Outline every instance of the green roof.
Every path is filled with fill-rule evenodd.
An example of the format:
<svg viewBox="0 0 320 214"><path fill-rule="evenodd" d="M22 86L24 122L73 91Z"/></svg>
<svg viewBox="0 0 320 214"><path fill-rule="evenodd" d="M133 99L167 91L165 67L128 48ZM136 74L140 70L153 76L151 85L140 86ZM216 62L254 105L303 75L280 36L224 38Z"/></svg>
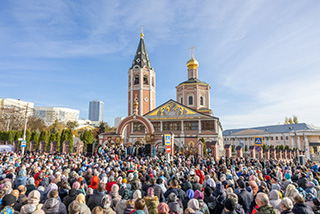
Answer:
<svg viewBox="0 0 320 214"><path fill-rule="evenodd" d="M146 48L145 44L144 43L144 39L142 38L140 38L140 40L136 53L135 57L132 63L132 68L137 65L141 68L145 67L146 66L151 69L151 65L148 54Z"/></svg>
<svg viewBox="0 0 320 214"><path fill-rule="evenodd" d="M188 79L188 80L181 83L178 85L187 84L200 83L208 85L206 82L202 81L200 81L200 80L196 78L191 78L193 79Z"/></svg>

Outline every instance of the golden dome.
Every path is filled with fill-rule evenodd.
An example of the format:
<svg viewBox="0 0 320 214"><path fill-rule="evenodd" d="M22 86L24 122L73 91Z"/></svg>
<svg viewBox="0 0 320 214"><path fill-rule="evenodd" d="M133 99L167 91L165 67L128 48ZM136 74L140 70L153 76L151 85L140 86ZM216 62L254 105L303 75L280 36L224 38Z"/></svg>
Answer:
<svg viewBox="0 0 320 214"><path fill-rule="evenodd" d="M191 57L191 59L187 62L187 66L189 69L194 68L198 68L199 64L197 60L193 57Z"/></svg>

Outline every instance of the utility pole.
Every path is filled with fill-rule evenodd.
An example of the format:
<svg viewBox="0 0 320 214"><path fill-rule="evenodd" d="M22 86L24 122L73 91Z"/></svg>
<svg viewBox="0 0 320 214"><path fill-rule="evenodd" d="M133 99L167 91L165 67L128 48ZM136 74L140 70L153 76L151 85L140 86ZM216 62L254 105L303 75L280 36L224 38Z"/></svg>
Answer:
<svg viewBox="0 0 320 214"><path fill-rule="evenodd" d="M27 115L28 109L28 105L27 103L25 114L25 123L24 128L23 141L26 141L26 135L27 121ZM22 147L22 155L24 155L24 153L25 147Z"/></svg>

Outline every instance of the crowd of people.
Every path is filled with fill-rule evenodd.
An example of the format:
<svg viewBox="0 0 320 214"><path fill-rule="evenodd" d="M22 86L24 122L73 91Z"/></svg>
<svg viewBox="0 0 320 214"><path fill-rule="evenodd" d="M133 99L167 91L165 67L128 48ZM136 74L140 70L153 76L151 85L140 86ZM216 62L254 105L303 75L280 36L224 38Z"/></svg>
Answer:
<svg viewBox="0 0 320 214"><path fill-rule="evenodd" d="M317 164L310 161L303 165L293 161L241 158L219 159L211 157L184 156L178 155L167 160L165 155L159 154L151 157L143 155L139 149L129 148L110 146L98 149L96 154L88 157L80 154L49 154L38 152L28 153L22 156L18 153L0 153L0 206L1 214L44 214L179 214L305 214L320 213L320 174Z"/></svg>

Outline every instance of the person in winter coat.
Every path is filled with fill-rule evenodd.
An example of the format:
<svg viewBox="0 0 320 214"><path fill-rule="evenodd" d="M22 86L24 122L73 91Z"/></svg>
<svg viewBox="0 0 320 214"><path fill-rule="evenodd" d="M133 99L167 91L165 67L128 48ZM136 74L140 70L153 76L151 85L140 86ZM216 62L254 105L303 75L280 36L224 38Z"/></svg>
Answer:
<svg viewBox="0 0 320 214"><path fill-rule="evenodd" d="M239 203L243 208L246 214L251 214L252 208L253 196L245 189L245 185L244 181L240 180L239 179L238 184L240 191L240 192L241 193L237 194ZM269 204L269 201L268 202Z"/></svg>
<svg viewBox="0 0 320 214"><path fill-rule="evenodd" d="M103 213L106 214L117 214L112 210L111 206L112 200L110 196L109 195L105 195L102 199L101 201L101 205L103 209Z"/></svg>
<svg viewBox="0 0 320 214"><path fill-rule="evenodd" d="M147 197L144 197L145 202L148 209L149 214L157 214L158 210L157 212L157 206L158 208L159 202L158 197L154 195L154 189L152 188L148 188L147 193Z"/></svg>
<svg viewBox="0 0 320 214"><path fill-rule="evenodd" d="M126 205L129 198L129 190L125 189L122 199L122 200L119 201L116 206L115 210L117 214L124 214L124 210L126 209L127 205ZM133 202L132 205L133 207Z"/></svg>
<svg viewBox="0 0 320 214"><path fill-rule="evenodd" d="M305 200L301 194L296 194L293 196L294 206L292 210L293 213L296 214L314 214L313 210L308 206L305 204Z"/></svg>
<svg viewBox="0 0 320 214"><path fill-rule="evenodd" d="M209 210L207 205L208 204L204 203L203 199L204 201L204 195L201 191L197 190L196 190L194 194L194 198L198 200L199 204L200 211L205 214L209 214Z"/></svg>
<svg viewBox="0 0 320 214"><path fill-rule="evenodd" d="M133 174L133 178L131 182L130 181L131 186L131 190L134 191L139 189L139 186L138 186L140 182L139 178L138 180L138 175L139 174L135 173Z"/></svg>
<svg viewBox="0 0 320 214"><path fill-rule="evenodd" d="M279 210L276 209L269 204L269 200L268 195L267 195L264 193L258 193L255 200L258 206L259 206L258 210L259 211L255 213L258 214L280 214Z"/></svg>
<svg viewBox="0 0 320 214"><path fill-rule="evenodd" d="M315 188L315 184L313 182L309 181L307 184L308 188L306 190L306 200L308 201L312 201L312 199L317 197L317 190Z"/></svg>
<svg viewBox="0 0 320 214"><path fill-rule="evenodd" d="M160 203L157 208L158 212L158 214L168 214L169 212L169 208L167 204L165 203Z"/></svg>
<svg viewBox="0 0 320 214"><path fill-rule="evenodd" d="M199 176L195 175L197 176L194 176L192 184L192 188L195 192L197 190L202 191L203 187L199 182L200 180Z"/></svg>
<svg viewBox="0 0 320 214"><path fill-rule="evenodd" d="M156 184L156 178L152 177L150 180L150 188L153 188L154 190L154 195L158 197L159 201L159 202L163 202L164 200L163 193L164 193L161 188L161 187Z"/></svg>
<svg viewBox="0 0 320 214"><path fill-rule="evenodd" d="M108 181L110 181L106 183L106 190L109 194L111 191L113 186L115 185L119 186L118 185L115 180L113 176L109 177Z"/></svg>
<svg viewBox="0 0 320 214"><path fill-rule="evenodd" d="M98 186L95 193L91 196L89 198L87 204L91 211L94 207L98 206L101 206L101 202L103 197L106 195L105 192L105 184L103 182L99 182ZM94 177L91 179L92 180Z"/></svg>
<svg viewBox="0 0 320 214"><path fill-rule="evenodd" d="M27 187L26 195L28 195L31 191L36 190L37 190L37 187L35 186L35 182L34 178L30 177L32 178L29 178L26 182L26 189Z"/></svg>
<svg viewBox="0 0 320 214"><path fill-rule="evenodd" d="M280 210L282 211L281 214L295 214L292 211L293 205L292 201L288 198L286 197L282 199L280 205Z"/></svg>
<svg viewBox="0 0 320 214"><path fill-rule="evenodd" d="M94 189L94 190L98 188L99 180L98 176L94 176L91 178L91 182L89 186L87 187L90 188Z"/></svg>
<svg viewBox="0 0 320 214"><path fill-rule="evenodd" d="M115 209L117 204L121 199L122 198L120 194L119 196L119 186L116 184L114 184L111 188L110 197L111 195L112 200L112 204L114 209Z"/></svg>
<svg viewBox="0 0 320 214"><path fill-rule="evenodd" d="M64 181L62 182L61 187L60 186L58 193L59 191L59 196L62 201L66 196L68 196L70 188L71 189L67 181L66 180L62 180Z"/></svg>
<svg viewBox="0 0 320 214"><path fill-rule="evenodd" d="M57 190L53 190L49 193L49 197L43 205L42 210L47 214L67 214L67 210L65 205L64 204L59 202L58 197L58 192Z"/></svg>
<svg viewBox="0 0 320 214"><path fill-rule="evenodd" d="M225 200L224 203L224 213L229 214L236 214L236 202L231 198L229 198Z"/></svg>
<svg viewBox="0 0 320 214"><path fill-rule="evenodd" d="M85 197L81 192L76 198L76 201L80 202L79 203L80 209L80 213L78 214L91 214L91 212L89 208L86 204Z"/></svg>
<svg viewBox="0 0 320 214"><path fill-rule="evenodd" d="M185 196L185 192L180 188L178 181L174 179L170 181L170 188L165 192L164 197L167 199L170 193L172 193L172 192L176 194L180 201L184 201L183 200Z"/></svg>
<svg viewBox="0 0 320 214"><path fill-rule="evenodd" d="M134 202L131 198L129 201L128 199L125 205L126 205L126 206L123 212L123 214L130 214L134 209ZM120 214L122 213L118 213L116 214Z"/></svg>
<svg viewBox="0 0 320 214"><path fill-rule="evenodd" d="M204 199L203 201L207 204L210 214L213 214L215 210L216 202L216 198L212 196L213 191L211 187L210 186L206 186L204 192Z"/></svg>
<svg viewBox="0 0 320 214"><path fill-rule="evenodd" d="M217 204L215 208L215 212L217 213L221 213L224 208L224 204L223 206L224 201L226 198L226 194L224 190L224 188L221 182L217 182L216 184L216 188L214 192L213 191L213 195L216 199Z"/></svg>
<svg viewBox="0 0 320 214"><path fill-rule="evenodd" d="M29 206L34 205L36 206L36 210L41 210L43 205L44 204L39 204L40 200L40 192L37 190L33 190L30 194L29 192L27 204L22 206L20 212L20 214L28 214L30 209L33 209Z"/></svg>
<svg viewBox="0 0 320 214"><path fill-rule="evenodd" d="M197 199L191 199L188 203L188 208L190 208L194 210L195 212L195 214L204 214L200 211L199 204L199 203Z"/></svg>
<svg viewBox="0 0 320 214"><path fill-rule="evenodd" d="M22 185L26 186L27 182L27 181L29 178L29 177L25 175L27 175L26 171L27 170L23 168L23 169L20 170L18 176L15 180L14 183L14 185L17 189L18 186Z"/></svg>
<svg viewBox="0 0 320 214"><path fill-rule="evenodd" d="M270 205L279 210L280 212L280 204L281 200L279 195L279 191L277 190L272 190L270 193L269 200L270 198Z"/></svg>
<svg viewBox="0 0 320 214"><path fill-rule="evenodd" d="M179 208L177 212L182 213L183 213L183 206L182 202L178 199L177 195L173 192L168 196L168 200L167 203L169 207L170 212L174 212L174 210L177 210L177 206Z"/></svg>
<svg viewBox="0 0 320 214"><path fill-rule="evenodd" d="M186 191L186 196L182 202L184 210L185 209L187 208L188 201L192 199L193 199L194 195L194 191L191 189L190 189Z"/></svg>
<svg viewBox="0 0 320 214"><path fill-rule="evenodd" d="M1 214L19 214L19 212L15 211L13 207L16 201L16 197L11 194L8 194L3 197L2 202L0 206Z"/></svg>
<svg viewBox="0 0 320 214"><path fill-rule="evenodd" d="M77 194L77 190L73 188L69 191L69 195L63 199L63 203L64 203L66 207L69 207L70 203L74 201L75 199L76 201Z"/></svg>
<svg viewBox="0 0 320 214"><path fill-rule="evenodd" d="M313 210L315 214L320 214L320 200L318 198L314 198L312 201L313 207L312 205L312 210Z"/></svg>
<svg viewBox="0 0 320 214"><path fill-rule="evenodd" d="M240 204L238 202L238 197L235 193L231 193L227 195L227 198L229 198L233 200L236 204L235 212L238 214L245 214L244 210ZM222 214L226 214L226 210L224 209L222 213Z"/></svg>
<svg viewBox="0 0 320 214"><path fill-rule="evenodd" d="M305 191L307 188L307 181L308 183L306 176L306 174L304 173L300 173L300 178L298 179L298 183L299 187L302 187Z"/></svg>

